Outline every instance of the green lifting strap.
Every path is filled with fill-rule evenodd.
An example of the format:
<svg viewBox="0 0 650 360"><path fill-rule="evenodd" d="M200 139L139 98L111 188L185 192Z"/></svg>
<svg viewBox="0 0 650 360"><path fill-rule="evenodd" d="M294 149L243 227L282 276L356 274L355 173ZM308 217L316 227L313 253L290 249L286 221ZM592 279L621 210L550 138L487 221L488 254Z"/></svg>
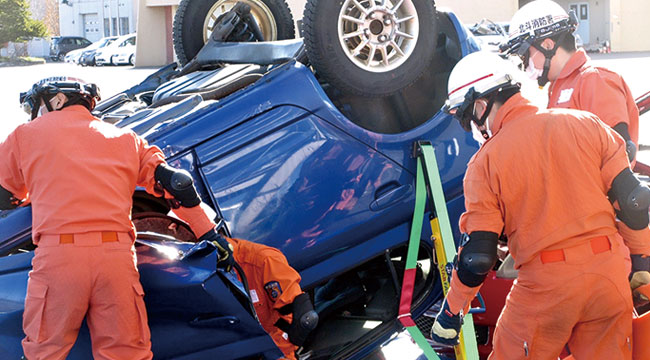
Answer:
<svg viewBox="0 0 650 360"><path fill-rule="evenodd" d="M446 268L448 261L445 259L453 259L456 254L456 248L453 237L442 186L433 146L428 142L420 141L415 143L414 154L417 158L417 165L415 206L410 235L398 317L400 321L411 335L413 339L424 352L428 360L435 360L439 358L412 319L410 310L415 277L415 271L426 202L428 199L431 204L431 214L432 240L437 250L444 254L436 254L438 261L445 258L438 270ZM461 334L461 344L455 348L457 360L479 360L478 351L471 314L466 314ZM443 269L440 273L445 295L449 285L448 276Z"/></svg>

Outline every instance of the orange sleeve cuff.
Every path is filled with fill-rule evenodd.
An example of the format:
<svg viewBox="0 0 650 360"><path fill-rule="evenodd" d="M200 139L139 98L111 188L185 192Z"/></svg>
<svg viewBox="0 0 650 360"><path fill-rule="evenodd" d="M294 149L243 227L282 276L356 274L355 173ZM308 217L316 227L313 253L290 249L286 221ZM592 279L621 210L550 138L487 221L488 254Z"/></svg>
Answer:
<svg viewBox="0 0 650 360"><path fill-rule="evenodd" d="M637 255L635 254L646 255L650 255L650 228L645 228L641 230L633 230L631 229L621 221L616 222L619 233L622 237L625 244L630 250L630 254Z"/></svg>
<svg viewBox="0 0 650 360"><path fill-rule="evenodd" d="M452 279L449 290L446 297L450 310L454 314L458 314L462 309L465 315L469 310L471 302L478 292L481 286L472 287L468 287L459 280L456 270L453 270Z"/></svg>
<svg viewBox="0 0 650 360"><path fill-rule="evenodd" d="M190 208L182 207L182 206L177 209L172 209L173 212L182 220L188 223L190 227L196 236L200 237L213 229L216 225L207 215L205 211L202 209L200 204Z"/></svg>

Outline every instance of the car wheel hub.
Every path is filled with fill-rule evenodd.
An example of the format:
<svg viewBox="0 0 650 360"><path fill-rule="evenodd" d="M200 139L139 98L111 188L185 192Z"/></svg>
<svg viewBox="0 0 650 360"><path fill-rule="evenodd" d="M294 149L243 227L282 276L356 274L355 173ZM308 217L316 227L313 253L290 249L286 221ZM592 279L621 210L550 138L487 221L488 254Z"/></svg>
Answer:
<svg viewBox="0 0 650 360"><path fill-rule="evenodd" d="M262 0L240 0L251 7L251 13L259 26L265 40L276 40L278 31L273 14L268 6ZM238 0L218 0L210 9L204 21L203 32L203 37L204 43L207 42L213 31L219 17L221 15L231 10Z"/></svg>
<svg viewBox="0 0 650 360"><path fill-rule="evenodd" d="M341 9L338 20L338 32L340 44L347 57L356 65L365 70L373 72L388 72L398 67L407 60L414 51L418 36L419 29L417 12L411 0L345 0Z"/></svg>

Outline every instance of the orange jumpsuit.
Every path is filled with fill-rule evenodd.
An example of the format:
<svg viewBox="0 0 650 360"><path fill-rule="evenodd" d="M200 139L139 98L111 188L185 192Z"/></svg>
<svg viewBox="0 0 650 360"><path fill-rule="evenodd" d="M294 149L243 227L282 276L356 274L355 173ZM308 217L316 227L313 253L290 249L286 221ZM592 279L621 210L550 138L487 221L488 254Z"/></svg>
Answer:
<svg viewBox="0 0 650 360"><path fill-rule="evenodd" d="M557 79L552 82L549 87L549 97L548 108L568 108L588 111L596 115L606 124L613 128L620 123L626 123L632 141L638 145L639 119L639 112L630 89L620 75L605 68L593 66L589 57L583 49L579 49L572 56L562 69Z"/></svg>
<svg viewBox="0 0 650 360"><path fill-rule="evenodd" d="M600 120L612 128L621 123L627 123L631 139L638 147L639 127L639 112L631 91L624 80L619 74L604 68L594 66L589 57L583 49L579 49L573 54L560 73L557 79L552 82L549 87L549 99L548 108L568 108L588 111L598 116ZM616 225L625 242L639 242L650 238L650 229L647 228L641 231L632 230L619 220Z"/></svg>
<svg viewBox="0 0 650 360"><path fill-rule="evenodd" d="M301 276L289 265L284 255L277 249L264 245L239 239L233 239L227 238L234 248L234 257L246 274L252 301L261 324L284 354L286 359L295 360L296 346L288 340L288 335L274 325L281 317L290 324L292 320L292 315L281 315L277 310L293 302L295 297L303 293L299 284Z"/></svg>
<svg viewBox="0 0 650 360"><path fill-rule="evenodd" d="M460 230L466 234L478 231L505 232L519 275L508 296L505 307L498 321L490 359L556 359L567 342L577 359L631 359L632 303L625 260L621 254L624 246L616 228L614 211L606 196L614 177L629 165L623 139L589 112L561 109L541 110L518 94L511 98L498 110L492 129L494 134L470 160L464 182L466 212L460 218ZM481 286L471 288L461 283L454 271L447 299L452 313L467 308ZM650 254L650 242L627 243L633 253Z"/></svg>
<svg viewBox="0 0 650 360"><path fill-rule="evenodd" d="M29 276L23 324L26 337L22 343L25 356L31 360L45 359L50 360L65 359L76 339L82 320L86 317L91 336L94 359L152 359L149 329L133 244L134 230L130 217L131 198L136 185L144 186L153 193L155 168L165 160L162 152L129 130L121 129L94 118L84 106L74 105L44 115L17 128L0 146L0 185L20 199L27 197L31 199L33 219L32 240L37 247ZM190 209L179 208L180 216L188 220L201 235L215 225L197 205Z"/></svg>

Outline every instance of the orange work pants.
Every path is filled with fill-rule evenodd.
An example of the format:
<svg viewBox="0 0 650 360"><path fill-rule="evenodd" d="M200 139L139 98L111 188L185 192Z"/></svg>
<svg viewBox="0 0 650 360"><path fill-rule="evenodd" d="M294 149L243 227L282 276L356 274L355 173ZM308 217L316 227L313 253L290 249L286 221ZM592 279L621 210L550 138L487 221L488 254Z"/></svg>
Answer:
<svg viewBox="0 0 650 360"><path fill-rule="evenodd" d="M22 342L25 357L30 360L50 360L65 359L76 340L82 322L85 316L90 332L94 359L127 359L131 360L152 359L150 336L143 297L144 293L139 280L132 237L127 233L103 232L92 232L72 235L42 235L32 261L33 269L29 275L23 322L23 326L26 336Z"/></svg>
<svg viewBox="0 0 650 360"><path fill-rule="evenodd" d="M590 242L563 250L565 260L542 263L541 257L521 266L518 277L507 298L505 307L498 320L493 342L493 352L489 355L489 360L543 359L556 360L567 343L575 359L614 360L632 358L632 296L628 281L628 266L625 260L620 236L609 236L612 249L594 253Z"/></svg>

